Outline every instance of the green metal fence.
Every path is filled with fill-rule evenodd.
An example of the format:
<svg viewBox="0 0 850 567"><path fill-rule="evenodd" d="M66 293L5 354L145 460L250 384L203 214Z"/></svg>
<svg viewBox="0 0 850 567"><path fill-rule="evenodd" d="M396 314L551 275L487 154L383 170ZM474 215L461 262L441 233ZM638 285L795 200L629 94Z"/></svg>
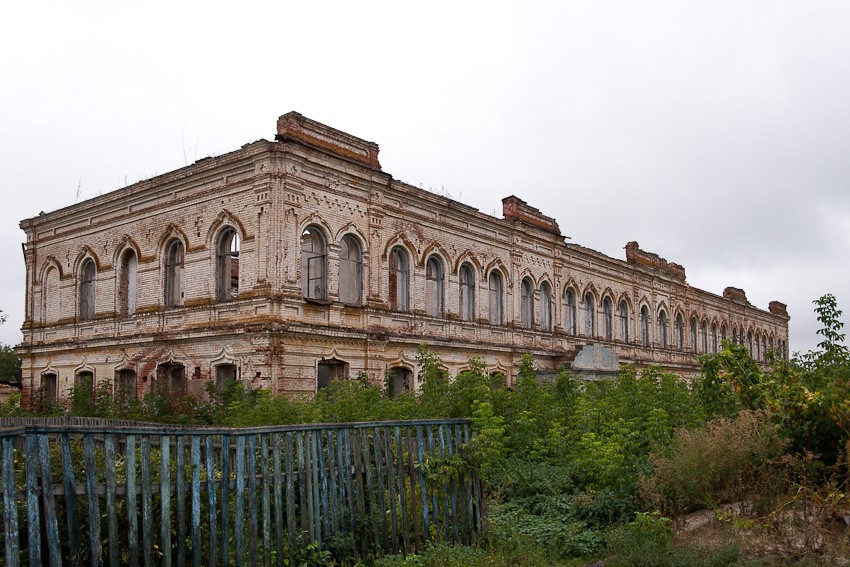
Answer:
<svg viewBox="0 0 850 567"><path fill-rule="evenodd" d="M2 491L3 546L6 564L181 565L279 565L297 558L299 550L311 544L359 557L372 553L412 552L435 539L470 544L483 530L486 511L479 478L463 457L470 439L469 420L414 421L288 426L243 429L150 427L32 426L0 430L0 487Z"/></svg>

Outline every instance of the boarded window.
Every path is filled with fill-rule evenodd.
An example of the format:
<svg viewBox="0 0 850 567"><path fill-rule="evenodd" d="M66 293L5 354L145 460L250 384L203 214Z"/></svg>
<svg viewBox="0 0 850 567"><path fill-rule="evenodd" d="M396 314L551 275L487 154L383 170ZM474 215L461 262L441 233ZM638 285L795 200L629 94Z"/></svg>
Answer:
<svg viewBox="0 0 850 567"><path fill-rule="evenodd" d="M348 305L360 305L362 301L362 272L363 268L362 253L359 243L353 236L347 235L342 238L340 244L339 267L339 301Z"/></svg>
<svg viewBox="0 0 850 567"><path fill-rule="evenodd" d="M625 300L620 302L618 312L619 310L620 336L620 340L627 343L629 340L629 321L628 306Z"/></svg>
<svg viewBox="0 0 850 567"><path fill-rule="evenodd" d="M577 311L576 296L572 289L567 289L565 295L565 302L566 306L565 311L565 328L567 333L574 336L577 332Z"/></svg>
<svg viewBox="0 0 850 567"><path fill-rule="evenodd" d="M667 316L665 310L660 310L658 317L658 332L659 336L658 341L659 345L663 348L667 348L668 344Z"/></svg>
<svg viewBox="0 0 850 567"><path fill-rule="evenodd" d="M532 328L534 322L533 311L533 287L530 278L526 278L522 280L521 293L521 321L522 327L528 329Z"/></svg>
<svg viewBox="0 0 850 567"><path fill-rule="evenodd" d="M413 391L413 373L410 369L403 367L394 367L387 370L387 393L388 397L395 397L403 393Z"/></svg>
<svg viewBox="0 0 850 567"><path fill-rule="evenodd" d="M610 298L606 297L603 300L603 335L606 340L612 340L613 336L613 321L612 302Z"/></svg>
<svg viewBox="0 0 850 567"><path fill-rule="evenodd" d="M583 304L584 312L584 334L589 337L593 337L595 332L595 302L592 294L588 292L585 296Z"/></svg>
<svg viewBox="0 0 850 567"><path fill-rule="evenodd" d="M407 311L409 307L409 263L407 253L402 249L398 247L392 249L389 256L389 268L388 281L390 305L393 310L400 311Z"/></svg>
<svg viewBox="0 0 850 567"><path fill-rule="evenodd" d="M85 321L93 319L95 312L96 290L96 269L93 259L88 259L83 262L81 269L80 292L80 319Z"/></svg>
<svg viewBox="0 0 850 567"><path fill-rule="evenodd" d="M349 364L343 361L335 359L320 360L317 366L317 385L318 389L322 389L328 387L333 380L344 380L348 378L349 372Z"/></svg>
<svg viewBox="0 0 850 567"><path fill-rule="evenodd" d="M232 228L226 228L220 234L217 246L217 262L216 279L217 297L218 301L231 301L237 299L239 292L240 256L240 239L236 231Z"/></svg>
<svg viewBox="0 0 850 567"><path fill-rule="evenodd" d="M237 366L233 364L220 364L215 367L215 386L218 391L222 391L230 384L231 384L237 380Z"/></svg>
<svg viewBox="0 0 850 567"><path fill-rule="evenodd" d="M460 267L459 274L460 293L459 302L459 310L461 318L464 320L470 321L474 319L475 293L475 281L472 268L468 264L464 264Z"/></svg>
<svg viewBox="0 0 850 567"><path fill-rule="evenodd" d="M644 347L648 347L650 344L650 326L648 308L644 305L641 309L641 316L640 326L641 332L641 343Z"/></svg>
<svg viewBox="0 0 850 567"><path fill-rule="evenodd" d="M184 365L177 363L164 363L157 366L157 382L162 390L174 396L183 396L186 392L186 374Z"/></svg>
<svg viewBox="0 0 850 567"><path fill-rule="evenodd" d="M138 261L135 251L131 249L127 249L121 254L118 293L119 309L122 317L127 317L132 315L136 312L137 292L137 269Z"/></svg>
<svg viewBox="0 0 850 567"><path fill-rule="evenodd" d="M127 401L136 398L136 372L131 369L121 369L116 372L114 388L114 395L117 400L122 401Z"/></svg>
<svg viewBox="0 0 850 567"><path fill-rule="evenodd" d="M434 317L439 317L443 315L444 274L442 262L436 256L430 256L426 264L426 293L425 302L427 315Z"/></svg>
<svg viewBox="0 0 850 567"><path fill-rule="evenodd" d="M302 293L305 298L317 300L325 300L327 296L327 251L325 238L316 227L308 227L303 233L301 239L301 265Z"/></svg>
<svg viewBox="0 0 850 567"><path fill-rule="evenodd" d="M501 274L495 270L490 273L488 280L489 284L489 319L491 324L500 325L503 323L503 286Z"/></svg>
<svg viewBox="0 0 850 567"><path fill-rule="evenodd" d="M552 321L551 288L547 282L542 282L540 288L540 320L541 328L546 331L552 331Z"/></svg>
<svg viewBox="0 0 850 567"><path fill-rule="evenodd" d="M58 378L56 373L48 372L41 375L41 386L45 401L52 405L58 403Z"/></svg>
<svg viewBox="0 0 850 567"><path fill-rule="evenodd" d="M165 281L165 306L170 307L181 306L183 303L183 282L184 260L184 248L182 242L175 239L170 242L166 250Z"/></svg>

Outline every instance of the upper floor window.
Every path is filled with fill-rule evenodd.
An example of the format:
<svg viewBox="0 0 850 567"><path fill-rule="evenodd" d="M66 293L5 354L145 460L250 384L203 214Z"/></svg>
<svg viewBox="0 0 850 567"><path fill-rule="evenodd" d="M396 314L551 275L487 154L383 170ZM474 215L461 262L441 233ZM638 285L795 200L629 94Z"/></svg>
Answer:
<svg viewBox="0 0 850 567"><path fill-rule="evenodd" d="M684 330L683 319L681 314L677 314L674 325L675 333L676 348L680 351L684 349Z"/></svg>
<svg viewBox="0 0 850 567"><path fill-rule="evenodd" d="M565 329L568 334L575 335L577 331L577 311L576 296L573 290L568 288L565 294Z"/></svg>
<svg viewBox="0 0 850 567"><path fill-rule="evenodd" d="M471 267L467 264L463 264L460 268L459 273L460 292L459 305L460 316L464 320L470 321L474 319L475 291L475 284L474 275Z"/></svg>
<svg viewBox="0 0 850 567"><path fill-rule="evenodd" d="M641 317L640 323L641 335L641 343L644 347L648 347L650 343L649 315L647 306L641 306L640 318Z"/></svg>
<svg viewBox="0 0 850 567"><path fill-rule="evenodd" d="M665 310L661 310L658 315L658 319L659 345L663 348L667 348L668 344L667 329L667 318Z"/></svg>
<svg viewBox="0 0 850 567"><path fill-rule="evenodd" d="M119 311L122 317L127 317L134 314L136 309L137 291L137 272L138 262L136 253L133 249L129 248L122 253L120 260L120 266L118 291Z"/></svg>
<svg viewBox="0 0 850 567"><path fill-rule="evenodd" d="M753 345L753 335L752 331L750 331L747 336L747 349L752 357L754 352ZM743 337L743 332L742 335Z"/></svg>
<svg viewBox="0 0 850 567"><path fill-rule="evenodd" d="M595 326L595 303L592 295L589 291L584 298L584 334L589 337L594 336Z"/></svg>
<svg viewBox="0 0 850 567"><path fill-rule="evenodd" d="M435 256L430 256L426 263L426 293L425 300L426 314L433 317L439 317L443 315L444 308L443 304L444 292L444 272L443 265L440 259Z"/></svg>
<svg viewBox="0 0 850 567"><path fill-rule="evenodd" d="M708 350L708 330L707 323L704 319L701 326L701 332L702 352L707 354Z"/></svg>
<svg viewBox="0 0 850 567"><path fill-rule="evenodd" d="M542 282L540 288L541 292L540 305L540 310L541 326L543 330L550 331L552 330L552 320L551 297L551 288L547 282Z"/></svg>
<svg viewBox="0 0 850 567"><path fill-rule="evenodd" d="M301 237L301 261L302 293L305 298L324 301L327 297L327 246L325 238L319 229L311 226L304 230Z"/></svg>
<svg viewBox="0 0 850 567"><path fill-rule="evenodd" d="M409 308L409 262L407 253L401 247L396 247L391 250L389 257L389 297L391 308L397 311L407 311Z"/></svg>
<svg viewBox="0 0 850 567"><path fill-rule="evenodd" d="M712 352L717 354L718 350L718 339L717 324L713 323L711 328L712 338Z"/></svg>
<svg viewBox="0 0 850 567"><path fill-rule="evenodd" d="M733 326L732 335L732 341L735 345L736 344L738 343L738 339L737 328L734 328Z"/></svg>
<svg viewBox="0 0 850 567"><path fill-rule="evenodd" d="M184 246L180 240L174 239L169 244L166 249L165 278L165 305L170 307L183 305L183 282L184 260Z"/></svg>
<svg viewBox="0 0 850 567"><path fill-rule="evenodd" d="M46 270L42 284L42 303L41 307L42 317L42 322L47 323L52 322L57 320L61 311L60 304L59 281L60 281L59 272L56 268L51 266Z"/></svg>
<svg viewBox="0 0 850 567"><path fill-rule="evenodd" d="M613 340L613 314L612 301L608 296L603 299L603 335L606 340Z"/></svg>
<svg viewBox="0 0 850 567"><path fill-rule="evenodd" d="M362 301L362 271L363 267L362 252L358 240L350 235L345 235L340 242L339 265L339 302L350 305L360 305Z"/></svg>
<svg viewBox="0 0 850 567"><path fill-rule="evenodd" d="M494 270L490 273L488 280L489 284L489 319L491 324L500 325L503 323L503 284L501 275L498 271Z"/></svg>
<svg viewBox="0 0 850 567"><path fill-rule="evenodd" d="M690 348L692 352L696 353L698 345L697 328L697 323L696 318L692 318L690 322Z"/></svg>
<svg viewBox="0 0 850 567"><path fill-rule="evenodd" d="M531 329L534 323L533 308L533 286L529 278L525 278L522 280L521 293L521 318L522 328Z"/></svg>
<svg viewBox="0 0 850 567"><path fill-rule="evenodd" d="M94 261L90 258L83 262L80 273L80 311L79 315L81 320L93 320L95 312L96 290L96 270Z"/></svg>
<svg viewBox="0 0 850 567"><path fill-rule="evenodd" d="M622 300L619 304L619 312L620 334L620 338L623 342L627 343L629 340L629 327L628 306L625 300Z"/></svg>
<svg viewBox="0 0 850 567"><path fill-rule="evenodd" d="M236 231L232 228L226 228L220 234L217 246L217 279L216 284L218 301L230 301L238 298L239 288L239 268L240 240Z"/></svg>

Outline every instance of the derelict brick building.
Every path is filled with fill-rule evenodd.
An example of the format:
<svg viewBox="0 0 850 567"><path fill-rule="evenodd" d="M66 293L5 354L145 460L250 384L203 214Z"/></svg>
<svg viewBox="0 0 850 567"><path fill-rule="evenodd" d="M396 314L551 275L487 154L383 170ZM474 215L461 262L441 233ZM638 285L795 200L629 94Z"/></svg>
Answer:
<svg viewBox="0 0 850 567"><path fill-rule="evenodd" d="M138 396L156 383L177 392L200 393L207 381L236 379L277 392L313 392L333 379L363 373L378 383L391 371L396 389L416 387L416 348L426 342L453 374L463 369L470 357L481 356L488 369L513 382L521 355L531 352L542 371L566 366L590 376L614 372L620 363L655 364L689 375L698 369L695 353L715 351L724 338L743 342L757 359L771 348L786 356L789 319L783 303L771 302L768 312L751 306L742 290L728 288L720 296L688 286L683 268L628 243L625 262L565 241L556 222L513 195L503 200L503 218L492 217L460 203L401 182L380 169L378 146L293 113L279 117L275 141L260 140L225 155L201 159L192 165L26 221L26 316L21 347L25 398L41 386L49 397L63 397L75 382L87 376Z"/></svg>

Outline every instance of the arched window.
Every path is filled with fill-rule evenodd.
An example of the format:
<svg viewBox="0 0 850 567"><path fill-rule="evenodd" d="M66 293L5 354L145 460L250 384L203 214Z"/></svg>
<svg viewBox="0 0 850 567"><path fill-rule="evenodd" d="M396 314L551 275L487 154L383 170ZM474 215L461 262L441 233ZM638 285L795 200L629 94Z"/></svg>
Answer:
<svg viewBox="0 0 850 567"><path fill-rule="evenodd" d="M609 297L605 297L603 300L603 335L606 340L612 340L613 336L613 320L612 303Z"/></svg>
<svg viewBox="0 0 850 567"><path fill-rule="evenodd" d="M502 277L498 271L494 270L490 273L488 280L489 284L489 319L491 324L500 325L503 323L503 288Z"/></svg>
<svg viewBox="0 0 850 567"><path fill-rule="evenodd" d="M746 345L751 357L752 357L754 353L753 340L753 334L750 330L747 336L747 343Z"/></svg>
<svg viewBox="0 0 850 567"><path fill-rule="evenodd" d="M127 317L133 315L136 309L137 291L137 265L138 267L137 255L133 249L128 248L121 255L120 260L118 294L119 308L119 312L122 317Z"/></svg>
<svg viewBox="0 0 850 567"><path fill-rule="evenodd" d="M546 331L552 331L551 288L547 282L542 282L540 288L541 295L540 302L540 308L541 328Z"/></svg>
<svg viewBox="0 0 850 567"><path fill-rule="evenodd" d="M360 305L362 301L362 253L360 245L357 239L350 235L345 235L340 242L339 263L339 299L341 303L349 305Z"/></svg>
<svg viewBox="0 0 850 567"><path fill-rule="evenodd" d="M41 307L42 315L41 319L43 323L49 323L58 320L61 312L60 305L59 280L59 271L53 267L49 267L45 273L42 285L42 305Z"/></svg>
<svg viewBox="0 0 850 567"><path fill-rule="evenodd" d="M317 228L311 226L304 230L301 237L301 265L302 293L305 298L316 300L325 300L327 296L327 250L326 241L321 231Z"/></svg>
<svg viewBox="0 0 850 567"><path fill-rule="evenodd" d="M681 314L677 314L674 325L676 348L680 351L684 349L684 329L683 320Z"/></svg>
<svg viewBox="0 0 850 567"><path fill-rule="evenodd" d="M58 378L56 372L46 372L41 375L41 388L43 393L44 399L48 404L52 405L58 403Z"/></svg>
<svg viewBox="0 0 850 567"><path fill-rule="evenodd" d="M93 320L95 312L96 290L96 268L93 260L90 258L84 261L81 267L80 276L80 319L84 321Z"/></svg>
<svg viewBox="0 0 850 567"><path fill-rule="evenodd" d="M409 307L409 264L407 252L400 247L396 247L391 250L389 257L389 297L391 308L396 311L407 311Z"/></svg>
<svg viewBox="0 0 850 567"><path fill-rule="evenodd" d="M389 369L386 374L387 396L393 398L403 393L413 391L413 372L409 368L401 367L395 367Z"/></svg>
<svg viewBox="0 0 850 567"><path fill-rule="evenodd" d="M707 321L703 320L701 326L701 352L706 353L708 352L708 330Z"/></svg>
<svg viewBox="0 0 850 567"><path fill-rule="evenodd" d="M648 309L645 305L641 307L640 316L640 323L641 343L644 347L648 347L650 344L650 326Z"/></svg>
<svg viewBox="0 0 850 567"><path fill-rule="evenodd" d="M181 241L174 239L169 244L166 249L165 278L165 306L170 307L179 306L183 304L183 281L184 259L184 248Z"/></svg>
<svg viewBox="0 0 850 567"><path fill-rule="evenodd" d="M595 330L595 303L592 294L589 292L585 294L584 301L584 317L585 335L593 338Z"/></svg>
<svg viewBox="0 0 850 567"><path fill-rule="evenodd" d="M721 341L726 341L727 339L727 328L725 323L724 322L721 326Z"/></svg>
<svg viewBox="0 0 850 567"><path fill-rule="evenodd" d="M567 333L574 336L577 332L577 313L576 296L572 289L567 288L565 295L565 302L566 306L565 311L565 328Z"/></svg>
<svg viewBox="0 0 850 567"><path fill-rule="evenodd" d="M215 386L217 391L221 392L232 383L238 379L238 367L234 364L229 364L220 364L215 366Z"/></svg>
<svg viewBox="0 0 850 567"><path fill-rule="evenodd" d="M462 264L459 270L459 283L460 287L459 294L459 309L460 315L463 320L470 321L474 320L475 312L475 281L473 271L469 264Z"/></svg>
<svg viewBox="0 0 850 567"><path fill-rule="evenodd" d="M533 311L534 307L533 302L533 286L529 278L525 278L522 280L521 293L521 323L523 328L529 329L533 327L534 321Z"/></svg>
<svg viewBox="0 0 850 567"><path fill-rule="evenodd" d="M175 396L183 396L186 392L186 369L183 364L175 362L168 362L157 365L156 376L156 380L162 392Z"/></svg>
<svg viewBox="0 0 850 567"><path fill-rule="evenodd" d="M668 344L667 329L667 318L666 313L663 309L659 312L658 319L659 345L663 348L667 348Z"/></svg>
<svg viewBox="0 0 850 567"><path fill-rule="evenodd" d="M762 353L761 346L761 338L759 334L760 333L756 333L755 338L755 357L754 355L755 360L760 361Z"/></svg>
<svg viewBox="0 0 850 567"><path fill-rule="evenodd" d="M349 364L344 361L333 358L320 360L317 365L317 389L322 389L328 387L333 380L347 380L349 376Z"/></svg>
<svg viewBox="0 0 850 567"><path fill-rule="evenodd" d="M114 391L113 394L118 401L126 402L136 398L136 371L127 368L115 371Z"/></svg>
<svg viewBox="0 0 850 567"><path fill-rule="evenodd" d="M625 300L621 300L619 304L618 313L620 331L619 336L620 340L626 343L629 343L629 327L628 306Z"/></svg>
<svg viewBox="0 0 850 567"><path fill-rule="evenodd" d="M775 349L774 348L774 340L772 335L769 339L768 344L768 348L771 350Z"/></svg>
<svg viewBox="0 0 850 567"><path fill-rule="evenodd" d="M239 289L239 266L240 240L236 231L229 227L223 230L219 236L217 247L217 263L216 284L218 301L229 301L234 300L238 297Z"/></svg>
<svg viewBox="0 0 850 567"><path fill-rule="evenodd" d="M698 341L697 330L697 323L696 318L692 318L690 322L690 350L695 353L697 352Z"/></svg>
<svg viewBox="0 0 850 567"><path fill-rule="evenodd" d="M718 353L718 343L717 324L713 322L711 327L711 331L712 353Z"/></svg>

